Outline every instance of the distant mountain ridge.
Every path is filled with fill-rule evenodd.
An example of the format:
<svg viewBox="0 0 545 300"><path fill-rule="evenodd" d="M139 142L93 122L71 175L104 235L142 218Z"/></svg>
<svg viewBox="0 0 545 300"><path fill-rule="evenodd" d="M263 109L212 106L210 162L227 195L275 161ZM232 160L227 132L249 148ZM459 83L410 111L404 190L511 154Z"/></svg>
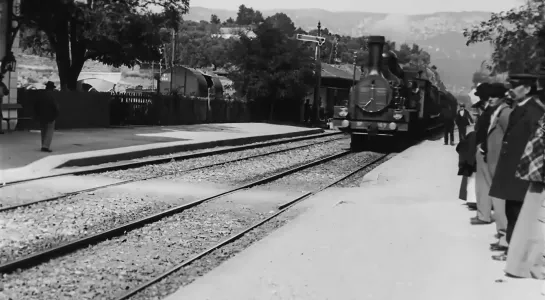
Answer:
<svg viewBox="0 0 545 300"><path fill-rule="evenodd" d="M261 11L264 17L283 12L293 20L296 26L308 31L316 28L319 20L324 28L328 28L330 32L354 37L371 34L382 35L399 43L406 42L418 44L429 52L432 58L432 63L438 67L440 75L449 89L456 93L469 91L473 72L479 69L482 61L488 59L492 52L491 46L487 44L473 45L469 47L465 46L466 39L462 36L463 29L487 20L491 17L491 12L474 11L458 12L439 12L431 14L411 15L359 12L335 12L319 9L280 9ZM183 19L197 21L204 20L209 21L211 15L215 14L223 21L230 17L236 20L237 10L212 9L201 7L191 7L189 12Z"/></svg>

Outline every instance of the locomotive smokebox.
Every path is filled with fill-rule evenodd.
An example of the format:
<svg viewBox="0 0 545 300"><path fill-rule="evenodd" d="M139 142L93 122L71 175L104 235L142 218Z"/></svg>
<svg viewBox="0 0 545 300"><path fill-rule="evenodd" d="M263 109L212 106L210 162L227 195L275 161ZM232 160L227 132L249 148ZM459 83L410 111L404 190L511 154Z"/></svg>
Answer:
<svg viewBox="0 0 545 300"><path fill-rule="evenodd" d="M382 67L382 55L385 42L385 36L370 36L368 40L369 56L368 66L369 70L369 75L376 75L380 74L380 71Z"/></svg>

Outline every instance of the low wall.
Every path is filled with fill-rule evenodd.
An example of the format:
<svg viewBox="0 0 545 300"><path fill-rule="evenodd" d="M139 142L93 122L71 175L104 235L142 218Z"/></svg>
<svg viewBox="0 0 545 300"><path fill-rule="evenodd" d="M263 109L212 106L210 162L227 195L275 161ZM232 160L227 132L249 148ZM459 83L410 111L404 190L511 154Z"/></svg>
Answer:
<svg viewBox="0 0 545 300"><path fill-rule="evenodd" d="M63 92L60 91L52 93L59 107L59 117L56 122L56 128L60 129L81 128L106 127L110 126L110 105L111 95L108 93L99 93ZM18 89L18 101L23 107L21 112L21 116L26 117L32 117L34 114L34 102L37 101L42 97L44 90L32 90ZM38 124L35 121L24 127L37 128Z"/></svg>

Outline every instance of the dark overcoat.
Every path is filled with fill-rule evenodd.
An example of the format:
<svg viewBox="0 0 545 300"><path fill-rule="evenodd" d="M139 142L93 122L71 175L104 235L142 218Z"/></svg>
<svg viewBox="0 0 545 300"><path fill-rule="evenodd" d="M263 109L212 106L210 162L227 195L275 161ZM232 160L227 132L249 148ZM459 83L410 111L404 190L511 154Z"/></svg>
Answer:
<svg viewBox="0 0 545 300"><path fill-rule="evenodd" d="M44 91L40 98L36 99L34 103L34 110L35 118L39 121L43 123L49 123L55 121L58 117L59 113L59 109L54 97L53 91Z"/></svg>
<svg viewBox="0 0 545 300"><path fill-rule="evenodd" d="M515 175L517 168L527 143L531 135L537 128L538 121L545 112L545 106L532 98L522 106L516 105L510 115L508 125L504 135L499 159L492 182L489 194L490 196L506 200L517 201L523 201L529 186L529 182L518 179Z"/></svg>
<svg viewBox="0 0 545 300"><path fill-rule="evenodd" d="M473 120L469 112L469 111L464 108L463 110L464 112L464 116L461 116L459 111L456 113L455 122L458 127L466 127L470 125L473 121Z"/></svg>
<svg viewBox="0 0 545 300"><path fill-rule="evenodd" d="M476 134L474 130L466 135L466 138L457 145L456 150L459 155L458 168L458 176L469 176L476 172Z"/></svg>

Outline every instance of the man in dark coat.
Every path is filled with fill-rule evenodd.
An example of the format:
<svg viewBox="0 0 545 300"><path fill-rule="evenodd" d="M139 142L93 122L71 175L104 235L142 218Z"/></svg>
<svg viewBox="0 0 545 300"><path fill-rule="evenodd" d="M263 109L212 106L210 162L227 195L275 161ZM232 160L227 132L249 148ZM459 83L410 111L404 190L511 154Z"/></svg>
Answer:
<svg viewBox="0 0 545 300"><path fill-rule="evenodd" d="M526 194L529 186L529 182L521 180L514 175L530 136L535 132L538 125L538 121L545 112L545 107L534 98L537 92L536 87L536 75L521 74L519 75L511 75L509 79L511 83L512 87L509 93L511 98L515 101L514 108L510 115L508 124L504 136L500 156L492 182L489 195L497 198L506 200L505 209L507 220L506 239L509 244ZM494 260L506 260L506 255L493 256Z"/></svg>
<svg viewBox="0 0 545 300"><path fill-rule="evenodd" d="M467 126L471 125L473 122L473 120L468 110L466 109L465 108L465 104L461 103L458 111L455 118L455 122L459 132L459 139L460 143L463 139L465 139L467 132Z"/></svg>
<svg viewBox="0 0 545 300"><path fill-rule="evenodd" d="M52 94L55 89L55 84L50 81L46 83L46 87L45 91L40 98L35 100L34 106L35 118L39 121L40 125L41 133L41 152L53 152L50 148L53 136L55 123L59 113L58 106Z"/></svg>
<svg viewBox="0 0 545 300"><path fill-rule="evenodd" d="M450 137L450 144L454 146L454 122L455 114L454 110L455 110L450 103L444 103L442 109L442 115L444 123L444 144L447 145Z"/></svg>
<svg viewBox="0 0 545 300"><path fill-rule="evenodd" d="M306 99L304 105L304 122L306 123L310 122L311 114L312 111L311 106L309 100L310 99Z"/></svg>

